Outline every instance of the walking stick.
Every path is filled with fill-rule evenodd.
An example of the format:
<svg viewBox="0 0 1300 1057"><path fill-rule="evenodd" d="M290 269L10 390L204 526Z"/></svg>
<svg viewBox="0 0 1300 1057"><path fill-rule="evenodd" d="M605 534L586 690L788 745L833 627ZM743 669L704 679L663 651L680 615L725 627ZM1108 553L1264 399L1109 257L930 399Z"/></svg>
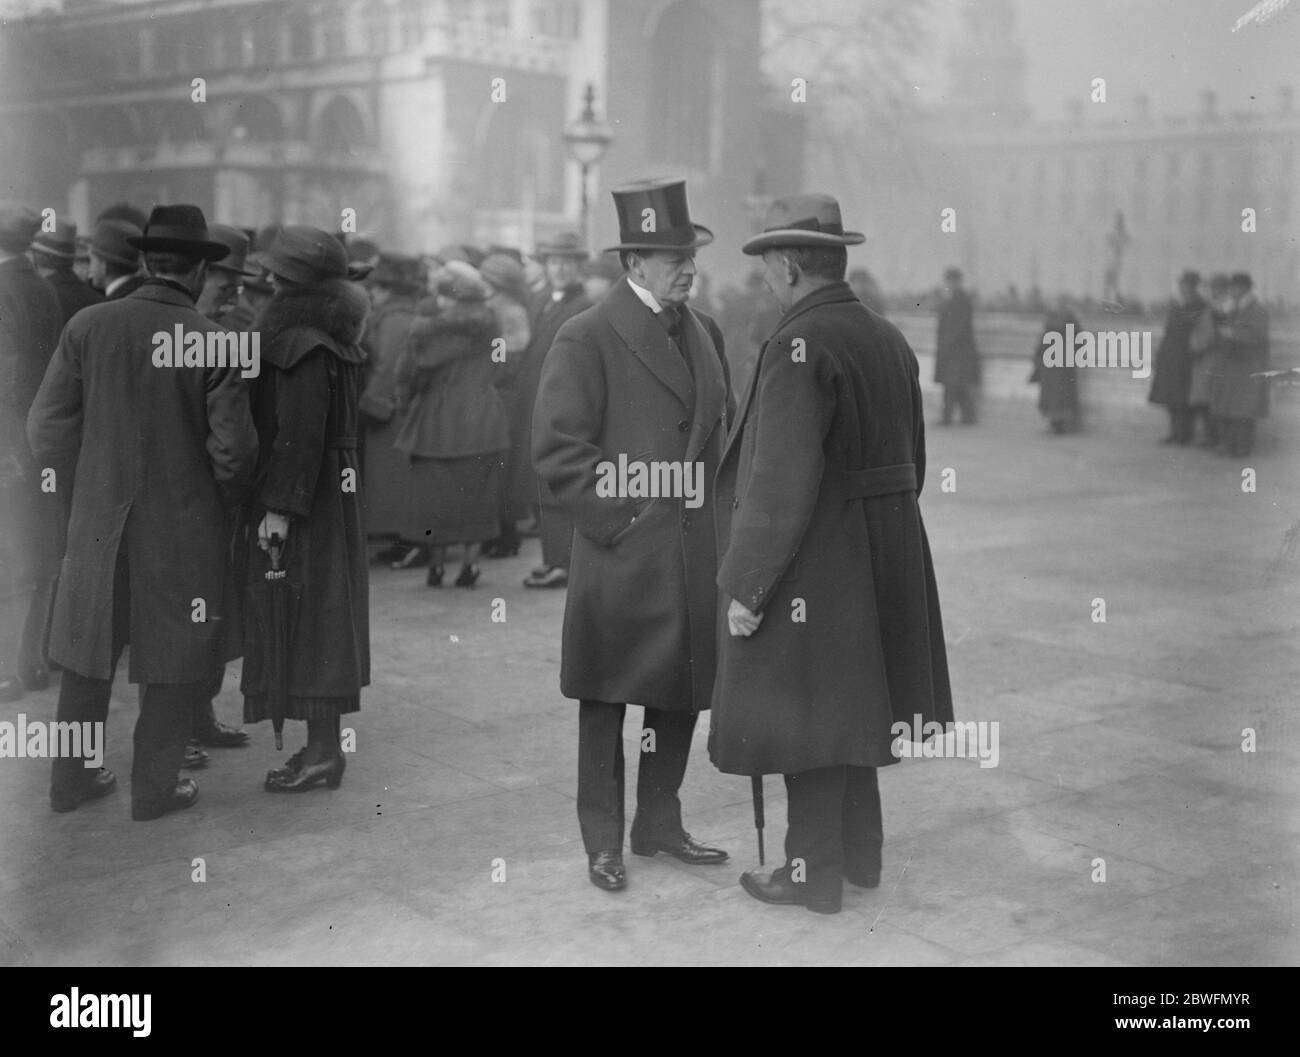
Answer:
<svg viewBox="0 0 1300 1057"><path fill-rule="evenodd" d="M758 843L759 855L759 866L765 865L764 842L764 836L763 832L765 823L763 787L763 779L761 775L756 775L751 778L752 788L754 817Z"/></svg>

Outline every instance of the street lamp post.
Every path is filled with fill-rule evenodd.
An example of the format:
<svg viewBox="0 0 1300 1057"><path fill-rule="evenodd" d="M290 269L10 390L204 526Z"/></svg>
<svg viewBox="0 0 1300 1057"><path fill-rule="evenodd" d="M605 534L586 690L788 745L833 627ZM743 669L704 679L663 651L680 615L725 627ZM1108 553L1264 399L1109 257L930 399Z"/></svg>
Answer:
<svg viewBox="0 0 1300 1057"><path fill-rule="evenodd" d="M563 136L570 157L579 164L581 172L581 233L584 246L591 253L590 235L588 178L590 169L601 161L614 138L612 130L606 123L597 119L594 109L595 89L593 83L588 83L584 95L584 108L577 120L566 126Z"/></svg>

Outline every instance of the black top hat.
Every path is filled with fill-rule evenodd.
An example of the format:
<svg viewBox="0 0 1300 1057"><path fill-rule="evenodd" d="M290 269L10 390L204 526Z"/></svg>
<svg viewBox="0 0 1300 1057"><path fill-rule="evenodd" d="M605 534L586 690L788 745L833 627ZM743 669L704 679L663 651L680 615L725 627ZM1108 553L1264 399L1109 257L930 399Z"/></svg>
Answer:
<svg viewBox="0 0 1300 1057"><path fill-rule="evenodd" d="M152 210L142 235L128 238L129 245L146 252L176 252L213 262L224 259L230 252L229 246L210 238L205 216L199 207L192 205L160 206Z"/></svg>
<svg viewBox="0 0 1300 1057"><path fill-rule="evenodd" d="M678 251L696 248L711 243L714 237L710 230L691 221L687 204L685 180L678 178L660 178L634 182L612 189L619 221L619 243L604 252L628 250L657 250Z"/></svg>
<svg viewBox="0 0 1300 1057"><path fill-rule="evenodd" d="M864 234L844 231L839 204L835 198L825 194L811 193L786 196L774 200L768 210L764 223L764 231L746 242L742 247L742 252L748 255L760 255L771 247L826 247L855 245L864 241Z"/></svg>
<svg viewBox="0 0 1300 1057"><path fill-rule="evenodd" d="M141 229L128 221L116 219L106 219L98 222L89 248L92 254L120 267L134 269L138 267L140 259L140 251L130 244L129 240L142 234Z"/></svg>

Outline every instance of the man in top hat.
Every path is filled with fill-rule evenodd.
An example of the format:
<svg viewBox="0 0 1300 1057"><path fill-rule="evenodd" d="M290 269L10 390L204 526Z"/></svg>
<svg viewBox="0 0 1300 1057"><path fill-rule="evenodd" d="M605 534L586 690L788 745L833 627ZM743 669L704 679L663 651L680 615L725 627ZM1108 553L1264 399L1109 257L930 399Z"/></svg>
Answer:
<svg viewBox="0 0 1300 1057"><path fill-rule="evenodd" d="M977 420L974 389L981 380L981 363L975 340L973 318L973 303L963 284L963 275L959 268L951 267L944 272L937 331L934 381L943 386L943 405L941 425L951 425L954 407L960 409L962 424L974 425Z"/></svg>
<svg viewBox="0 0 1300 1057"><path fill-rule="evenodd" d="M26 690L42 690L49 684L41 642L55 572L60 558L54 526L58 516L58 499L41 490L40 466L31 459L25 436L26 416L56 345L63 322L63 312L54 290L38 275L25 254L41 220L35 212L16 203L0 202L0 572L0 702L18 701Z"/></svg>
<svg viewBox="0 0 1300 1057"><path fill-rule="evenodd" d="M1207 304L1199 294L1200 274L1190 269L1184 271L1178 280L1178 298L1170 304L1162 339L1156 355L1148 402L1166 407L1169 415L1169 431L1161 443L1188 446L1193 438L1195 419L1190 406L1190 394L1194 363L1191 341L1192 333Z"/></svg>
<svg viewBox="0 0 1300 1057"><path fill-rule="evenodd" d="M90 283L109 300L116 300L128 296L148 279L140 270L140 251L133 246L129 240L142 234L142 229L125 220L106 219L98 221L90 247Z"/></svg>
<svg viewBox="0 0 1300 1057"><path fill-rule="evenodd" d="M529 343L523 353L512 401L508 408L511 418L511 448L505 494L509 510L521 520L529 511L537 510L543 563L524 580L525 587L541 589L564 588L567 584L574 525L560 502L532 468L531 449L533 411L544 362L558 332L567 321L594 304L586 294L581 278L581 266L589 257L578 233L569 230L538 246L533 256L543 267L547 287L534 302Z"/></svg>
<svg viewBox="0 0 1300 1057"><path fill-rule="evenodd" d="M684 830L679 794L698 714L709 707L715 661L716 555L711 482L722 450L731 398L721 334L715 322L686 305L695 272L695 250L713 240L711 231L690 221L683 180L648 180L613 190L621 232L617 250L625 273L600 302L563 325L545 359L534 415L533 454L536 470L576 526L563 633L561 683L563 695L580 700L577 807L592 883L610 892L625 888L623 719L627 702L644 706L636 812L630 833L632 852L647 857L662 851L688 864L718 864L728 854L696 841ZM645 488L647 474L663 471L652 490Z"/></svg>
<svg viewBox="0 0 1300 1057"><path fill-rule="evenodd" d="M743 252L762 258L765 281L784 314L762 349L725 447L716 481L720 641L709 751L720 771L744 775L784 774L788 797L787 863L767 877L746 872L741 883L754 898L831 913L841 909L841 875L860 887L876 887L881 872L882 827L876 768L893 762L891 724L952 720L951 697L936 587L918 501L925 470L924 422L917 360L897 328L862 305L844 279L848 246L863 242L862 234L845 231L837 201L826 194L803 194L777 199L769 209L764 232L745 243Z"/></svg>
<svg viewBox="0 0 1300 1057"><path fill-rule="evenodd" d="M54 604L49 656L63 667L57 715L59 722L105 722L114 673L125 643L131 646L129 679L142 685L131 784L132 818L144 821L193 804L198 793L192 780L177 780L191 726L217 656L227 604L227 513L247 489L255 465L257 439L239 366L182 365L180 348L175 365L157 366L156 335L182 333L184 347L220 329L194 307L210 263L224 258L230 250L209 236L203 212L193 205L155 207L143 234L128 241L144 254L150 280L125 298L83 310L66 326L27 419L28 440L39 464L54 468L61 484L76 467L67 544ZM69 811L112 790L116 780L110 771L89 769L76 757L54 760L50 794L53 810Z"/></svg>
<svg viewBox="0 0 1300 1057"><path fill-rule="evenodd" d="M39 230L30 247L33 262L39 274L54 288L64 315L64 323L82 308L102 301L103 297L77 276L74 268L77 250L77 227L75 223L56 216L54 231Z"/></svg>

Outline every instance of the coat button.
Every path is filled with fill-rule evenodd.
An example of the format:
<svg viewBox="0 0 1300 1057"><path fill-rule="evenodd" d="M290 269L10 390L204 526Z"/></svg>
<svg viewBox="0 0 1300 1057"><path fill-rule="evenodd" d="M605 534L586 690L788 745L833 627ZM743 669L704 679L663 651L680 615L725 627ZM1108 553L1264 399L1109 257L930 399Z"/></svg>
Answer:
<svg viewBox="0 0 1300 1057"><path fill-rule="evenodd" d="M691 520L688 514L682 517L682 527L684 531L689 529L691 525Z"/></svg>
<svg viewBox="0 0 1300 1057"><path fill-rule="evenodd" d="M685 420L680 420L677 427L681 432L686 432L690 430L690 425L689 421Z"/></svg>
<svg viewBox="0 0 1300 1057"><path fill-rule="evenodd" d="M740 505L740 501L739 497L734 497L732 505L733 509L738 509L739 505Z"/></svg>

